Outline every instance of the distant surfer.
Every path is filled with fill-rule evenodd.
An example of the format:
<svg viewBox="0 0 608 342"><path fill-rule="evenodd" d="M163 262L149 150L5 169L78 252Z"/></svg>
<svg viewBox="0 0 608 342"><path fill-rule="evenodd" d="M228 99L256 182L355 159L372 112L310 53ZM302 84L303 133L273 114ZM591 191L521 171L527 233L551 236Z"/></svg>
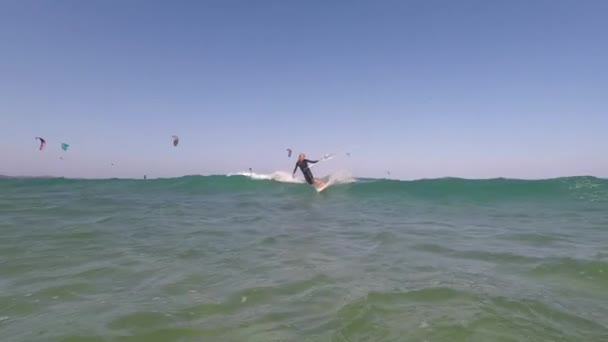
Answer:
<svg viewBox="0 0 608 342"><path fill-rule="evenodd" d="M318 162L318 160L311 160L305 159L306 155L302 153L298 156L298 160L295 165L294 170L291 177L295 177L298 166L302 172L307 183L313 185L318 188L326 185L321 181L315 179L307 163L313 164Z"/></svg>

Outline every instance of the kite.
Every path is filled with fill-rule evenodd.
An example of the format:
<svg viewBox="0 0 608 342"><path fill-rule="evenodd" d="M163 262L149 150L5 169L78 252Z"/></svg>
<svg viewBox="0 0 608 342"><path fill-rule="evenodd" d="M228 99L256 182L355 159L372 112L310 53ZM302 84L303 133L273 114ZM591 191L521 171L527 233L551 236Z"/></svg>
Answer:
<svg viewBox="0 0 608 342"><path fill-rule="evenodd" d="M386 173L390 176L391 176L391 172L388 170L386 170Z"/></svg>
<svg viewBox="0 0 608 342"><path fill-rule="evenodd" d="M292 154L292 149L288 148L286 150L288 153L288 158L290 158Z"/></svg>
<svg viewBox="0 0 608 342"><path fill-rule="evenodd" d="M45 139L44 139L40 137L38 137L34 138L40 140L40 144L39 149L40 151L44 149L46 145L46 143Z"/></svg>
<svg viewBox="0 0 608 342"><path fill-rule="evenodd" d="M178 146L179 142L179 137L175 135L172 136L173 140L173 146L176 147Z"/></svg>
<svg viewBox="0 0 608 342"><path fill-rule="evenodd" d="M348 153L347 151L346 156L350 158L351 157L351 153L349 151Z"/></svg>
<svg viewBox="0 0 608 342"><path fill-rule="evenodd" d="M70 145L66 143L62 143L61 146L61 147L63 151L67 151L67 149L68 149Z"/></svg>

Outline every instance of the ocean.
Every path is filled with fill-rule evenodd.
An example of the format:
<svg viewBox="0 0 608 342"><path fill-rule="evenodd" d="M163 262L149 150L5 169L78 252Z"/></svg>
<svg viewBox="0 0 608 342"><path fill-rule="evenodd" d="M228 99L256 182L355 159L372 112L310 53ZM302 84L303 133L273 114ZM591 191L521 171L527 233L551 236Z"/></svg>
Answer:
<svg viewBox="0 0 608 342"><path fill-rule="evenodd" d="M67 342L131 341L450 341L608 341L608 179L577 177L542 180L469 180L453 178L408 181L339 178L321 194L305 184L292 183L284 174L262 175L244 173L230 176L197 176L149 180L0 179L0 342L55 341Z"/></svg>

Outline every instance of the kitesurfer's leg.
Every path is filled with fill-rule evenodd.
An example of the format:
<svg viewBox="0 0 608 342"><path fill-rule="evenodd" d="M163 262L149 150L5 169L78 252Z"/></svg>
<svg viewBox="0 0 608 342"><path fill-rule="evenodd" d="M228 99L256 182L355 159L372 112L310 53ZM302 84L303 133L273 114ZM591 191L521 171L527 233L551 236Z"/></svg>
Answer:
<svg viewBox="0 0 608 342"><path fill-rule="evenodd" d="M304 177L307 183L312 185L315 181L315 180L312 174L309 169L307 169L303 171L303 173Z"/></svg>

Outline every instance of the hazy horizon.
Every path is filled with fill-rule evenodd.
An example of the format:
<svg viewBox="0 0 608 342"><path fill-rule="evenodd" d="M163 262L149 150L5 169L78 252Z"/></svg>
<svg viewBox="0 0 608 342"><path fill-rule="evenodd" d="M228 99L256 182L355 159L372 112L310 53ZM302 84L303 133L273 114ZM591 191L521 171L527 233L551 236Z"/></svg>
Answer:
<svg viewBox="0 0 608 342"><path fill-rule="evenodd" d="M239 172L224 174L190 174L178 176L162 177L151 177L145 174L140 177L69 177L49 175L34 176L28 175L10 175L0 174L0 178L9 179L60 179L83 180L142 180L144 176L146 176L146 180L165 179L173 179L185 177L189 177L232 176L238 176L247 175L248 171ZM601 177L590 175L578 175L544 178L519 178L499 177L477 178L455 177L448 176L432 178L411 178L407 179L395 178L390 175L384 175L386 176L374 177L355 177L359 179L381 180L410 181L429 180L448 179L481 180L493 180L500 179L515 180L530 181L543 180L562 179L584 177L582 178L589 177L599 179L608 179L607 177ZM338 174L346 170L337 170ZM296 178L302 178L299 174ZM253 175L257 174L254 170Z"/></svg>

